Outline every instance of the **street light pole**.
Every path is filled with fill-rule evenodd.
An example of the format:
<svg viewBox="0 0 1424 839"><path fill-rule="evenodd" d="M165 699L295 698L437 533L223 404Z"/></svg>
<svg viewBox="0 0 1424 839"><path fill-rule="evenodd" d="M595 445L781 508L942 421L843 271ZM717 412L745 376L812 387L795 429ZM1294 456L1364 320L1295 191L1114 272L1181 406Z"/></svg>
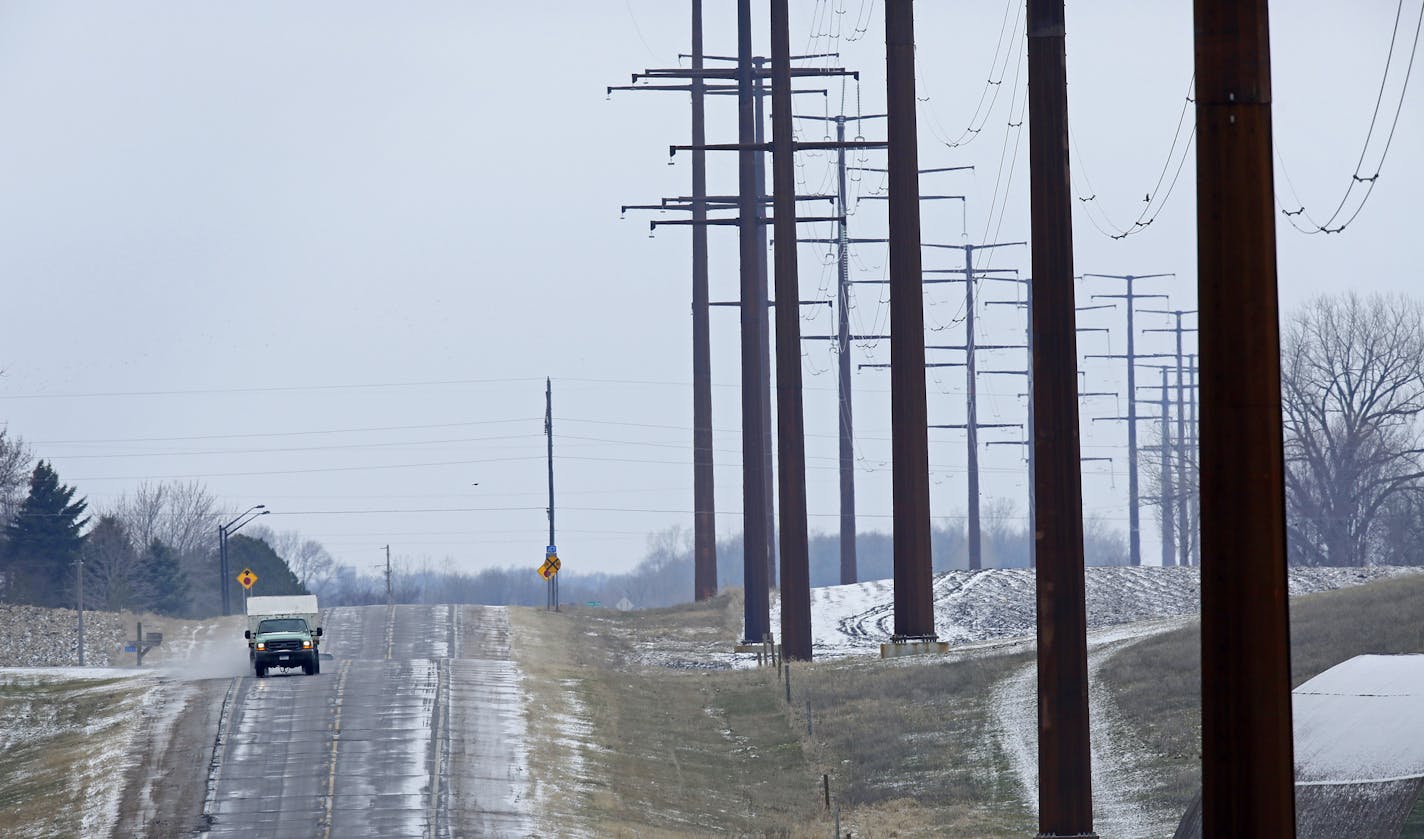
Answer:
<svg viewBox="0 0 1424 839"><path fill-rule="evenodd" d="M232 614L230 603L230 572L227 546L230 536L242 527L259 517L270 513L263 504L257 504L245 511L226 524L218 526L219 536L219 559L220 589L222 612L224 616Z"/></svg>

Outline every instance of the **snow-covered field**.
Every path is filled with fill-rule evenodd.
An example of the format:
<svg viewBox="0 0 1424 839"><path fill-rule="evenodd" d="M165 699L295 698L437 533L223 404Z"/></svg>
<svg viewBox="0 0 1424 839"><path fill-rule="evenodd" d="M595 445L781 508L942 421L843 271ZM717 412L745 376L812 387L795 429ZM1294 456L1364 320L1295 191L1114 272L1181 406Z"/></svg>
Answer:
<svg viewBox="0 0 1424 839"><path fill-rule="evenodd" d="M1030 569L989 569L978 571L952 571L934 575L936 631L941 639L956 645L1021 638L1036 634L1035 572ZM1199 610L1199 569L1191 567L1089 567L1085 575L1089 629L1099 629L1142 621L1191 615ZM819 658L878 653L881 644L889 642L893 633L893 580L880 580L849 585L818 588L812 590L812 630L815 655ZM1346 587L1419 571L1413 568L1369 567L1365 568L1295 568L1289 570L1288 585L1292 596ZM779 635L779 601L773 599L771 627Z"/></svg>

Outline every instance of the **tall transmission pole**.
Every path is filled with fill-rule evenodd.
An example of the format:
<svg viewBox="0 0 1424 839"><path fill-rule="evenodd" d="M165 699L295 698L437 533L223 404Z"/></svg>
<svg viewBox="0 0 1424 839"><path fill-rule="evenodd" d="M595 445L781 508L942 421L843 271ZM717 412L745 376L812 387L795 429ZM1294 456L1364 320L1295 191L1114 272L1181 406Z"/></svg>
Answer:
<svg viewBox="0 0 1424 839"><path fill-rule="evenodd" d="M1008 243L945 245L930 245L936 247L962 250L964 254L965 315L966 401L967 470L967 540L969 569L974 570L982 569L982 532L980 518L979 430L977 403L977 383L976 308L975 291L977 278L973 266L974 251L1001 247L1022 246L1025 242Z"/></svg>
<svg viewBox="0 0 1424 839"><path fill-rule="evenodd" d="M1175 472L1171 479L1172 497L1176 503L1175 520L1177 531L1175 542L1179 565L1186 565L1190 563L1188 547L1192 540L1189 533L1188 509L1189 495L1187 484L1186 463L1187 459L1185 393L1186 372L1183 339L1185 334L1197 332L1195 328L1183 326L1183 317L1197 314L1195 310L1159 310L1143 309L1143 313L1165 314L1174 317L1173 327L1147 329L1143 332L1158 332L1173 333L1175 338L1176 384L1176 411Z"/></svg>
<svg viewBox="0 0 1424 839"><path fill-rule="evenodd" d="M800 306L790 304L799 301L797 222L789 22L789 0L771 0L771 36L773 60L773 160L776 238L775 265L776 317L777 399L781 526L781 622L783 653L790 659L808 660L812 658L811 616L805 470L805 450L800 333Z"/></svg>
<svg viewBox="0 0 1424 839"><path fill-rule="evenodd" d="M1188 437L1187 450L1192 466L1191 496L1188 507L1189 523L1187 533L1189 538L1188 561L1194 565L1200 565L1200 462L1197 413L1198 409L1197 358L1196 354L1190 354L1187 361L1188 385Z"/></svg>
<svg viewBox="0 0 1424 839"><path fill-rule="evenodd" d="M761 66L766 60L753 55L750 0L737 0L738 44L735 69L725 70L662 68L635 75L634 80L696 77L735 80L738 94L738 142L731 144L700 144L669 147L673 155L679 150L725 150L738 152L738 188L735 219L708 219L705 224L731 223L739 227L740 275L739 311L741 316L745 607L744 622L745 641L758 643L769 636L770 544L768 506L771 502L767 467L769 463L768 347L769 331L765 316L768 303L765 267L765 192L760 168L767 146L759 132ZM790 68L787 58L787 99L798 91L789 90L789 77L855 75L838 68ZM825 221L833 219L798 218L794 210L795 192L786 192L793 205L789 218L793 225L799 221ZM834 143L791 143L792 149L804 148L829 149ZM796 313L798 301L793 293L786 308ZM884 144L856 143L849 147L873 148ZM703 56L724 60L723 56Z"/></svg>
<svg viewBox="0 0 1424 839"><path fill-rule="evenodd" d="M1169 399L1169 368L1163 365L1160 369L1161 378L1159 400L1160 424L1159 432L1160 440L1159 492L1162 556L1161 563L1163 567L1185 563L1177 560L1179 545L1176 538L1176 512L1175 507L1177 490L1172 477L1172 441Z"/></svg>
<svg viewBox="0 0 1424 839"><path fill-rule="evenodd" d="M717 574L711 379L708 255L706 150L698 147L692 151L692 284L694 499L694 597L699 601L715 596L718 586ZM700 147L706 144L705 121L706 80L698 75L691 80L691 144ZM695 72L703 70L703 0L692 0L692 67Z"/></svg>
<svg viewBox="0 0 1424 839"><path fill-rule="evenodd" d="M1064 0L1028 0L1027 12L1030 191L1031 195L1032 359L1037 617L1039 836L1094 837L1091 788L1081 474L1072 238L1072 195L1068 151L1069 147Z"/></svg>
<svg viewBox="0 0 1424 839"><path fill-rule="evenodd" d="M1089 277L1122 280L1125 284L1125 292L1121 294L1094 294L1091 299L1121 299L1125 301L1127 325L1126 338L1126 353L1122 355L1089 355L1085 358L1125 358L1127 366L1128 413L1126 417L1110 418L1116 420L1125 420L1127 424L1129 483L1129 565L1141 566L1141 551L1139 457L1137 436L1136 385L1137 358L1161 357L1156 354L1141 355L1136 352L1135 301L1145 299L1166 299L1168 295L1136 293L1135 281L1172 276L1171 274L1125 275L1093 274L1089 273L1082 276Z"/></svg>
<svg viewBox="0 0 1424 839"><path fill-rule="evenodd" d="M1194 6L1197 149L1197 236L1201 373L1201 478L1202 726L1203 836L1294 837L1295 800L1286 565L1286 530L1273 171L1269 26L1266 0L1198 0Z"/></svg>
<svg viewBox="0 0 1424 839"><path fill-rule="evenodd" d="M715 501L709 301L708 217L706 154L706 98L709 92L736 92L732 85L709 85L704 75L703 0L691 0L691 73L686 85L642 85L610 86L607 91L664 91L689 92L691 99L691 195L685 205L691 214L692 242L692 267L693 459L694 599L700 601L713 597L718 589L715 518Z"/></svg>
<svg viewBox="0 0 1424 839"><path fill-rule="evenodd" d="M758 294L756 307L761 345L758 357L760 364L760 386L764 395L762 401L762 426L764 435L762 476L765 484L767 559L768 587L776 588L778 547L777 540L773 423L771 322L769 309L770 289L768 263L769 237L765 210L767 202L765 116L764 58L753 55L752 62L755 72L752 96L755 110L753 140L759 149L755 156L755 177L758 246Z"/></svg>
<svg viewBox="0 0 1424 839"><path fill-rule="evenodd" d="M914 0L885 0L887 75L887 111L890 263L891 397L896 410L892 413L894 616L894 636L900 640L935 639L933 601L928 457L927 400L925 372L923 281L921 251L915 75Z"/></svg>
<svg viewBox="0 0 1424 839"><path fill-rule="evenodd" d="M854 115L839 114L834 116L797 115L801 119L827 121L836 125L836 138L841 147L837 149L837 195L836 214L841 217L836 230L835 244L837 251L837 288L836 293L837 327L835 338L837 352L839 497L839 580L842 585L858 582L855 504L852 364L850 354L850 319L849 314L850 292L847 164L845 143L847 123L886 118L884 114Z"/></svg>
<svg viewBox="0 0 1424 839"><path fill-rule="evenodd" d="M757 261L765 252L758 252L759 191L756 186L755 115L751 0L737 0L738 64L738 148L739 214L742 386L744 562L744 638L754 644L770 636L768 568L769 561L766 511L770 500L764 472L767 455L763 383L760 373L765 355L758 307L748 303L765 299L766 293L760 285Z"/></svg>

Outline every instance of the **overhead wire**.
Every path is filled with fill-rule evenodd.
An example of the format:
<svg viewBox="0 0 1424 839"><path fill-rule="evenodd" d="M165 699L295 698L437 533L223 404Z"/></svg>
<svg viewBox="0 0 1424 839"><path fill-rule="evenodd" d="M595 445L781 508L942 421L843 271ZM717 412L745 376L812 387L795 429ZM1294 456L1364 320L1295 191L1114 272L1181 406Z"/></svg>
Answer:
<svg viewBox="0 0 1424 839"><path fill-rule="evenodd" d="M1420 6L1420 12L1389 131L1371 175L1362 174L1371 147L1394 62L1394 58L1404 7L1404 0L1399 0L1379 88L1359 157L1343 195L1329 217L1323 222L1316 221L1299 197L1291 180L1278 145L1274 145L1274 153L1290 190L1296 199L1297 208L1293 210L1280 209L1293 228L1308 235L1341 233L1361 214L1379 179L1393 142L1404 103L1424 24L1424 2ZM1358 187L1365 191L1344 221L1337 223ZM1299 224L1299 217L1309 222L1309 227Z"/></svg>

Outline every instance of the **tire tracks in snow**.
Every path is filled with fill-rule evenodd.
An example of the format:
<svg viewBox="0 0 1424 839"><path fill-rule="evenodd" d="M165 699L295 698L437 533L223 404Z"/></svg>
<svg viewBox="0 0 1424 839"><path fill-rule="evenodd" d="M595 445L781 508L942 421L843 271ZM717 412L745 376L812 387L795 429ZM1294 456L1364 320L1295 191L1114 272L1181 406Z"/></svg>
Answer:
<svg viewBox="0 0 1424 839"><path fill-rule="evenodd" d="M1088 633L1089 707L1094 823L1097 834L1125 839L1151 839L1173 833L1179 813L1153 810L1142 801L1153 782L1149 758L1132 744L1133 736L1100 676L1101 668L1113 655L1154 635L1186 625L1188 618L1143 622ZM995 734L1019 782L1026 808L1036 816L1038 791L1037 718L1037 662L1026 665L996 685L991 694Z"/></svg>

